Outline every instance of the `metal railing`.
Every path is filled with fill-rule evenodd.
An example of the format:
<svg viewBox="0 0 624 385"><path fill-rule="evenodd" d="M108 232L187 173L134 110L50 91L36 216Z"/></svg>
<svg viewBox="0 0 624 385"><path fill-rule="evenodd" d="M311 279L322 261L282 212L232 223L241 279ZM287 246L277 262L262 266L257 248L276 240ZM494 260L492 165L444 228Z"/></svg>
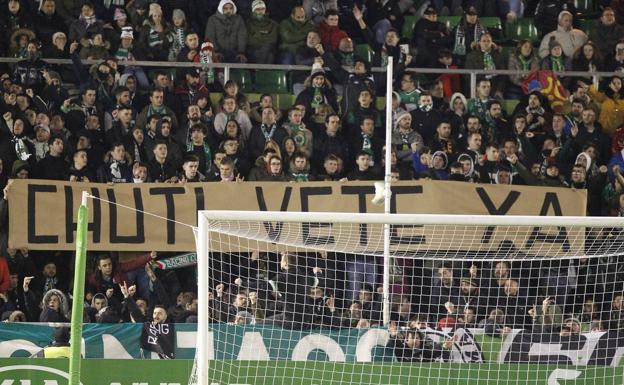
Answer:
<svg viewBox="0 0 624 385"><path fill-rule="evenodd" d="M225 63L211 63L209 64L190 62L148 61L123 61L118 64L125 66L154 67L187 68L208 68L223 69L225 82L230 79L230 73L231 69L265 70L299 71L311 70L312 66L297 65L259 64ZM453 69L429 68L407 68L406 71L421 74L449 74L466 75L470 77L470 98L476 97L476 88L477 78L481 76L492 75L525 75L531 71L509 70ZM555 73L560 77L591 77L595 85L600 78L616 75L624 77L624 72L598 72L576 71L563 71ZM41 58L49 64L72 65L71 59L53 59ZM5 57L0 57L0 63L16 63L24 59ZM82 60L82 63L88 65L101 63L103 60ZM384 67L372 67L372 72L377 73L382 73L387 71Z"/></svg>

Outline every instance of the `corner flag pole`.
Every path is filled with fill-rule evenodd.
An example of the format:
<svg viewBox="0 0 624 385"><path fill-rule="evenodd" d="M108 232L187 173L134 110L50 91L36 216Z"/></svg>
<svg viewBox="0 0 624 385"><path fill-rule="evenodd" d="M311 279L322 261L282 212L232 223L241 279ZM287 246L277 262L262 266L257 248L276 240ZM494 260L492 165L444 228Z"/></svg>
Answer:
<svg viewBox="0 0 624 385"><path fill-rule="evenodd" d="M83 317L85 274L87 243L88 215L87 203L88 193L83 190L81 204L78 211L76 246L73 297L71 323L70 355L69 370L69 385L80 385L81 361L81 340L83 321Z"/></svg>

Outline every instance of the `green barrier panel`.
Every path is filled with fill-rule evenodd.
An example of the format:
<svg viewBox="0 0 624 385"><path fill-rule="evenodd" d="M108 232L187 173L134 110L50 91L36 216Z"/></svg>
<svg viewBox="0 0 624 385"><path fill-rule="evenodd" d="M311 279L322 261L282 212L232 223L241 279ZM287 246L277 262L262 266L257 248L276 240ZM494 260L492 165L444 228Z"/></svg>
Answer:
<svg viewBox="0 0 624 385"><path fill-rule="evenodd" d="M440 385L614 385L622 383L622 368L602 367L580 367L547 365L451 364L434 363L428 364L392 364L305 362L279 361L275 362L217 361L209 364L211 382L219 380L218 385L242 384L255 385L341 385L345 384L378 385L409 385L434 383ZM81 385L186 385L192 366L192 360L109 360L87 359L82 362L83 370L81 380ZM63 385L67 383L68 360L59 359L0 359L0 385Z"/></svg>

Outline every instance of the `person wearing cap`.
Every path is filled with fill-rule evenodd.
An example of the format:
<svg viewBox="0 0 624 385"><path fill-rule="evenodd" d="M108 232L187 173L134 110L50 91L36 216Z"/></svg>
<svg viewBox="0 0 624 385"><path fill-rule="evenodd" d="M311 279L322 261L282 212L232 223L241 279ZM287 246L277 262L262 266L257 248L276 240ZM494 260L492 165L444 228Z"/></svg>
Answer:
<svg viewBox="0 0 624 385"><path fill-rule="evenodd" d="M183 10L179 9L174 9L172 15L172 20L171 27L172 31L171 35L173 39L172 43L169 50L169 61L175 61L181 51L185 47L186 41L186 36L192 31L188 25L186 16Z"/></svg>
<svg viewBox="0 0 624 385"><path fill-rule="evenodd" d="M321 104L327 104L331 106L334 111L338 111L338 104L336 94L331 83L327 78L324 70L319 60L313 64L310 76L305 80L304 84L305 88L297 97L295 104L302 104L306 107L306 111L315 111Z"/></svg>
<svg viewBox="0 0 624 385"><path fill-rule="evenodd" d="M477 9L473 6L469 6L459 23L452 32L453 42L453 47L452 51L461 66L462 65L468 52L475 47L476 47L483 33L487 32L487 28L485 27L479 22Z"/></svg>
<svg viewBox="0 0 624 385"><path fill-rule="evenodd" d="M62 18L56 11L56 5L55 0L42 0L40 8L35 19L35 30L37 35L41 40L44 45L51 44L53 40L52 38L55 33L60 32L67 33L67 27Z"/></svg>
<svg viewBox="0 0 624 385"><path fill-rule="evenodd" d="M266 14L266 3L262 0L253 0L251 8L252 12L251 16L247 22L247 31L248 35L247 44L247 57L251 63L270 64L275 63L275 52L278 40L279 32L279 25Z"/></svg>
<svg viewBox="0 0 624 385"><path fill-rule="evenodd" d="M168 61L169 50L172 43L170 39L172 33L170 24L165 21L163 17L163 12L161 6L157 3L151 3L149 6L148 18L139 31L139 37L137 41L137 45L141 50L145 56L145 60L164 61Z"/></svg>
<svg viewBox="0 0 624 385"><path fill-rule="evenodd" d="M588 36L582 31L572 27L573 15L568 11L562 11L558 17L558 26L556 30L546 34L543 38L539 48L539 54L541 58L544 58L551 54L551 42L553 38L560 44L564 54L566 56L571 58L577 50L585 44L588 40Z"/></svg>
<svg viewBox="0 0 624 385"><path fill-rule="evenodd" d="M137 59L134 53L133 54L134 48L133 44L134 42L134 34L133 30L131 26L125 26L121 28L121 32L119 36L119 42L118 49L115 51L114 56L116 58L120 61L133 61Z"/></svg>
<svg viewBox="0 0 624 385"><path fill-rule="evenodd" d="M397 154L397 160L400 166L409 168L412 161L412 154L421 151L424 146L424 142L422 136L417 132L412 129L412 118L409 112L402 112L397 115L395 128L392 133L392 145Z"/></svg>
<svg viewBox="0 0 624 385"><path fill-rule="evenodd" d="M571 58L566 55L563 50L561 43L557 40L555 36L551 36L548 45L548 54L542 58L540 64L540 68L544 70L548 70L557 72L564 71L572 71L572 65Z"/></svg>
<svg viewBox="0 0 624 385"><path fill-rule="evenodd" d="M434 7L429 6L425 9L423 17L416 23L412 37L412 45L418 49L418 56L416 62L421 65L428 67L434 65L437 58L437 53L440 49L449 48L452 42L452 37L446 25L438 21L438 14Z"/></svg>
<svg viewBox="0 0 624 385"><path fill-rule="evenodd" d="M247 61L246 54L247 39L248 37L246 25L242 17L237 14L237 8L235 4L232 0L221 0L218 7L218 12L209 18L205 30L204 39L211 41L214 45L214 53L215 61L220 62L241 62L243 63Z"/></svg>

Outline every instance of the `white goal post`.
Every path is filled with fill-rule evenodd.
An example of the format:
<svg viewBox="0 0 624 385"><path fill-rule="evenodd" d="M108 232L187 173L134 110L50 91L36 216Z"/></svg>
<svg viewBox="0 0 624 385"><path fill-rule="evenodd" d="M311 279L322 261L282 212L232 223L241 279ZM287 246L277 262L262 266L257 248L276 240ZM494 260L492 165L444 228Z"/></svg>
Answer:
<svg viewBox="0 0 624 385"><path fill-rule="evenodd" d="M614 217L500 216L470 215L400 214L367 214L312 212L208 211L198 211L197 251L198 255L198 319L196 365L196 383L200 385L210 385L208 362L212 357L209 333L209 292L211 292L209 270L210 246L216 241L214 235L252 240L280 250L294 248L359 253L383 258L385 267L391 258L421 258L430 257L453 260L481 260L490 262L498 259L513 258L518 256L492 254L492 250L500 249L502 243L519 241L529 249L535 246L536 254L528 253L525 257L535 260L595 257L598 252L603 256L612 252L620 255L620 248L598 249L586 244L587 229L603 229L624 228L624 218ZM464 257L462 253L453 252L454 247L447 247L447 242L461 242L462 248L476 251L469 257ZM397 240L389 251L383 244L388 242L389 232L384 230L384 225L390 225ZM283 224L278 235L272 234L267 230L266 223L278 223ZM362 226L367 226L366 241L362 241L362 236L348 233L350 224L355 224L352 231L362 231ZM387 279L388 269L384 269L384 283ZM403 231L407 233L402 237L396 234ZM409 239L409 243L401 243L401 239ZM319 237L312 237L309 232L314 232ZM239 245L244 248L250 245Z"/></svg>

